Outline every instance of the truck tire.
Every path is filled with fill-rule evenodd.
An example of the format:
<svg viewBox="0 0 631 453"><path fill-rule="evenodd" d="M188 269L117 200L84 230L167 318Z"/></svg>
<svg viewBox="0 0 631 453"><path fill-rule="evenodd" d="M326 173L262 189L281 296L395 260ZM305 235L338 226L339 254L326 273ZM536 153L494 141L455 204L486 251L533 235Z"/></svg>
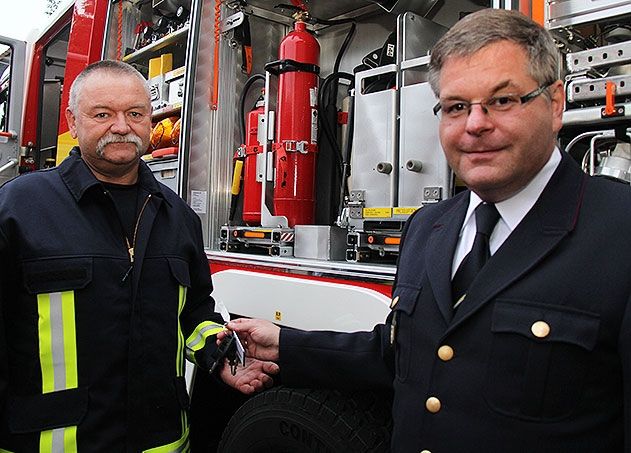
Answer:
<svg viewBox="0 0 631 453"><path fill-rule="evenodd" d="M248 400L232 417L224 432L217 452L222 453L237 453L358 452L389 452L391 421L391 406L387 397L368 392L348 394L330 390L292 389L280 386L266 391Z"/></svg>

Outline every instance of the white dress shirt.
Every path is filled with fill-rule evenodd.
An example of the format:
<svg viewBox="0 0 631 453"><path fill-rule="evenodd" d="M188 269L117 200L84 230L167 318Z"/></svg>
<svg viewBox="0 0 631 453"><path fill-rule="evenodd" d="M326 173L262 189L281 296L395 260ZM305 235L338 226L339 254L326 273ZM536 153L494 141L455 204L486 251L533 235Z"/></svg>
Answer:
<svg viewBox="0 0 631 453"><path fill-rule="evenodd" d="M560 151L556 148L544 166L524 188L510 198L495 204L500 216L499 220L490 237L489 245L491 256L495 253L534 205L552 176L561 160ZM452 278L464 258L471 250L476 232L475 210L478 205L483 202L477 194L471 191L468 209L460 233L452 263Z"/></svg>

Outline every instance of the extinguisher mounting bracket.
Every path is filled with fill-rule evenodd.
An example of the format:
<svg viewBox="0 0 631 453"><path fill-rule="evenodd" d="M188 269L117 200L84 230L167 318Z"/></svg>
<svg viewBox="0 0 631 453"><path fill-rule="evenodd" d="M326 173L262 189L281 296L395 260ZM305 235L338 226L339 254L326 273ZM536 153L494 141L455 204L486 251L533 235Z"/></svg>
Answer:
<svg viewBox="0 0 631 453"><path fill-rule="evenodd" d="M309 143L305 141L285 140L287 141L283 141L283 146L286 152L297 152L305 154L309 151Z"/></svg>
<svg viewBox="0 0 631 453"><path fill-rule="evenodd" d="M278 60L270 62L265 65L265 70L270 73L277 76L283 73L290 72L310 72L316 74L320 74L320 67L314 64L302 63L294 60L288 59Z"/></svg>

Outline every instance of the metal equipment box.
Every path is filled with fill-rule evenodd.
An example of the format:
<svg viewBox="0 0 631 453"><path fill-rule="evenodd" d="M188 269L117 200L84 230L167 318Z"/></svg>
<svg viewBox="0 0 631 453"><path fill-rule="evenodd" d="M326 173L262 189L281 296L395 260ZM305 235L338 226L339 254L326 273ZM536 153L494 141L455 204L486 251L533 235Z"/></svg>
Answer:
<svg viewBox="0 0 631 453"><path fill-rule="evenodd" d="M178 160L176 156L175 158L157 159L150 160L146 162L153 174L159 182L163 183L172 190L177 193L178 189Z"/></svg>
<svg viewBox="0 0 631 453"><path fill-rule="evenodd" d="M307 225L300 225L295 227L295 237L294 256L298 258L320 259L327 260L344 260L345 254L346 230L333 226Z"/></svg>

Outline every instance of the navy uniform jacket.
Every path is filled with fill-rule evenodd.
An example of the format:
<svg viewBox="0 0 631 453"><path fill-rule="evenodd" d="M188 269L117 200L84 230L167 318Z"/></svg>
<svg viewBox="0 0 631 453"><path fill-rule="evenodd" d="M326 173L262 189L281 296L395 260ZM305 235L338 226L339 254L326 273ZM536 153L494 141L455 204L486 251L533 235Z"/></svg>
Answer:
<svg viewBox="0 0 631 453"><path fill-rule="evenodd" d="M484 267L455 314L451 308L450 279L453 253L468 204L468 192L417 212L407 223L393 294L394 307L386 323L369 332L350 334L280 330L280 365L282 380L289 385L366 388L394 386L392 450L398 452L460 453L470 451L505 452L631 452L631 187L585 175L566 154L536 204Z"/></svg>
<svg viewBox="0 0 631 453"><path fill-rule="evenodd" d="M204 253L199 219L177 195L157 182L144 162L139 165L139 207L144 206L138 222L132 267L122 228L112 198L75 152L56 168L18 177L0 188L0 302L2 309L0 391L6 386L6 403L0 419L0 450L14 452L78 451L137 452L161 447L160 452L184 451L188 446L187 395L184 377L184 355L188 353L203 367L208 365L215 341L204 342L209 332L207 320L219 320L215 312L208 263Z"/></svg>

